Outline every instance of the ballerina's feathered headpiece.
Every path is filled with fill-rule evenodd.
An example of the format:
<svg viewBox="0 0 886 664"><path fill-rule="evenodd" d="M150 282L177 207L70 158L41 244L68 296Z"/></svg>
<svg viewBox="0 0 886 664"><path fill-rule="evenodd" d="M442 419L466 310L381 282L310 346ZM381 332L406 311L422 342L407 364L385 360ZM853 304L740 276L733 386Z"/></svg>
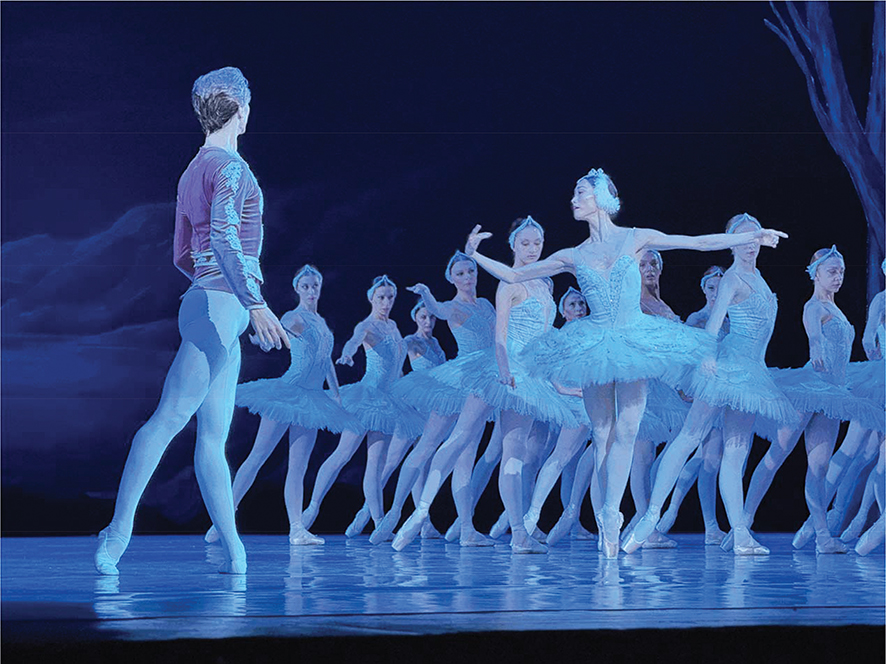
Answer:
<svg viewBox="0 0 886 664"><path fill-rule="evenodd" d="M367 292L367 299L371 301L375 291L380 287L385 286L389 286L393 288L395 297L397 292L397 288L394 282L385 274L374 278L372 285Z"/></svg>
<svg viewBox="0 0 886 664"><path fill-rule="evenodd" d="M728 224L726 232L730 234L735 233L735 229L744 222L749 222L757 226L758 229L762 229L760 222L754 217L745 212L732 218Z"/></svg>
<svg viewBox="0 0 886 664"><path fill-rule="evenodd" d="M594 190L594 195L597 206L606 212L610 215L615 215L620 209L620 200L617 189L609 176L601 169L591 169L588 173L577 181L577 183L586 180L590 183Z"/></svg>
<svg viewBox="0 0 886 664"><path fill-rule="evenodd" d="M715 269L704 275L701 279L700 283L702 290L704 290L706 282L713 278L722 278L724 275L723 269L718 266L715 266Z"/></svg>
<svg viewBox="0 0 886 664"><path fill-rule="evenodd" d="M817 270L820 264L832 257L837 256L845 265L845 260L841 253L837 250L836 245L831 245L833 246L829 249L817 259L810 263L806 270L810 277L810 279L814 281Z"/></svg>
<svg viewBox="0 0 886 664"><path fill-rule="evenodd" d="M426 304L424 302L422 298L419 298L417 302L410 312L410 316L412 320L417 322L417 315L420 309L426 308Z"/></svg>
<svg viewBox="0 0 886 664"><path fill-rule="evenodd" d="M310 264L306 264L296 273L292 281L292 287L297 290L297 286L300 279L305 276L312 275L317 277L321 284L323 279L322 275L317 268Z"/></svg>
<svg viewBox="0 0 886 664"><path fill-rule="evenodd" d="M568 297L572 294L578 295L581 299L586 301L583 294L578 290L571 286L568 289L560 299L558 306L558 311L565 319L565 302Z"/></svg>
<svg viewBox="0 0 886 664"><path fill-rule="evenodd" d="M530 227L535 228L538 230L543 241L544 237L544 228L537 222L530 215L516 228L510 233L508 240L510 248L514 251L516 244L516 236L523 230Z"/></svg>
<svg viewBox="0 0 886 664"><path fill-rule="evenodd" d="M446 267L444 276L448 282L452 283L451 271L455 263L463 261L468 261L472 263L476 269L477 265L476 260L458 249L449 260Z"/></svg>

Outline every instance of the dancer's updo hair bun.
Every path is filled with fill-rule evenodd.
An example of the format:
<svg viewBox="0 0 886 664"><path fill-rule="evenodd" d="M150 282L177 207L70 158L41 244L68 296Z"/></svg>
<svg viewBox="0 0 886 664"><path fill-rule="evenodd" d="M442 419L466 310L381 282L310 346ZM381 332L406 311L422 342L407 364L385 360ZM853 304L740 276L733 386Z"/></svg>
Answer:
<svg viewBox="0 0 886 664"><path fill-rule="evenodd" d="M389 286L393 288L395 298L397 293L397 288L394 282L386 275L382 275L374 278L372 285L367 292L367 299L371 301L375 291L382 286Z"/></svg>
<svg viewBox="0 0 886 664"><path fill-rule="evenodd" d="M251 95L247 81L240 70L235 67L226 67L206 73L197 78L192 88L192 105L205 134L212 134L220 129L242 108L248 105L251 99Z"/></svg>
<svg viewBox="0 0 886 664"><path fill-rule="evenodd" d="M597 206L612 217L619 212L621 203L618 192L610 176L601 169L591 169L588 174L580 178L578 182L585 180L589 182L594 190L594 195Z"/></svg>

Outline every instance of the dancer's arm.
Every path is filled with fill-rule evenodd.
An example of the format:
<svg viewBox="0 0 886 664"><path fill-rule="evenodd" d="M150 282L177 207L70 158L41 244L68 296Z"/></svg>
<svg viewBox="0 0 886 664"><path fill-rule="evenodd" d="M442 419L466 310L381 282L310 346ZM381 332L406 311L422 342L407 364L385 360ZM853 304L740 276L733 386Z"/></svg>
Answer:
<svg viewBox="0 0 886 664"><path fill-rule="evenodd" d="M740 279L728 271L721 280L718 289L718 295L712 307L710 316L704 330L716 340L727 313L728 307L735 297L741 284ZM701 366L702 372L711 375L716 374L717 368L716 358L703 359Z"/></svg>
<svg viewBox="0 0 886 664"><path fill-rule="evenodd" d="M873 299L869 307L867 319L862 339L862 343L865 353L869 360L879 359L883 357L883 349L878 346L876 336L876 331L880 321L883 319L884 311L884 304L886 304L886 291L880 291Z"/></svg>
<svg viewBox="0 0 886 664"><path fill-rule="evenodd" d="M495 356L499 371L499 379L502 384L515 388L515 380L510 372L507 351L507 342L509 318L515 292L523 287L503 283L498 286L496 294L496 301L495 346Z"/></svg>
<svg viewBox="0 0 886 664"><path fill-rule="evenodd" d="M804 306L803 319L803 323L809 342L809 352L811 364L815 371L824 371L825 368L821 326L823 317L826 313L818 300L812 299Z"/></svg>
<svg viewBox="0 0 886 664"><path fill-rule="evenodd" d="M297 337L300 336L304 329L304 323L302 318L295 310L291 310L283 315L280 320L281 325L285 331ZM268 352L276 347L267 340L263 341L256 335L249 335L249 339L252 344L259 346L262 351Z"/></svg>
<svg viewBox="0 0 886 664"><path fill-rule="evenodd" d="M328 361L327 374L326 381L330 391L336 401L340 403L341 399L339 390L340 388L337 378L337 376L334 365L330 357Z"/></svg>
<svg viewBox="0 0 886 664"><path fill-rule="evenodd" d="M368 329L368 323L364 320L357 325L352 336L344 346L340 357L335 363L349 366L353 366L353 358L360 346L367 339Z"/></svg>
<svg viewBox="0 0 886 664"><path fill-rule="evenodd" d="M480 231L481 225L476 225L470 234L466 244L465 253L476 260L479 265L499 280L509 284L517 283L539 278L549 277L560 273L573 271L572 249L559 250L547 258L519 268L513 268L485 256L477 252L477 248L482 240L491 237L491 233Z"/></svg>
<svg viewBox="0 0 886 664"><path fill-rule="evenodd" d="M452 302L439 302L433 295L428 287L422 283L418 283L406 289L420 296L426 309L439 320L449 320L454 308Z"/></svg>
<svg viewBox="0 0 886 664"><path fill-rule="evenodd" d="M726 233L710 234L695 236L666 234L654 229L638 229L635 234L635 252L652 249L660 250L683 249L703 251L711 251L731 248L759 240L763 246L776 247L780 238L788 238L787 234L781 231L770 229L759 229L751 232L739 233Z"/></svg>

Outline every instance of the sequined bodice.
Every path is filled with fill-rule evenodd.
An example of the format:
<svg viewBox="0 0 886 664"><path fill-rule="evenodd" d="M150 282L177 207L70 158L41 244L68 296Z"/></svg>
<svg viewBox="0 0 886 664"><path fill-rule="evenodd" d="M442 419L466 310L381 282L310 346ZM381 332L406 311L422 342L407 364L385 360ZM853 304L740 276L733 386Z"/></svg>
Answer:
<svg viewBox="0 0 886 664"><path fill-rule="evenodd" d="M300 335L289 334L290 342L291 365L282 378L295 383L307 389L321 389L328 371L334 340L331 332L322 318L318 315L308 311L300 311L301 317L304 324L304 329Z"/></svg>
<svg viewBox="0 0 886 664"><path fill-rule="evenodd" d="M441 364L446 361L445 354L435 339L428 340L420 339L415 335L406 338L407 342L411 341L419 345L424 349L422 354L413 359L410 359L410 364L413 370L423 371L428 370Z"/></svg>
<svg viewBox="0 0 886 664"><path fill-rule="evenodd" d="M766 293L761 293L752 287L750 296L738 304L731 304L727 311L730 322L730 331L726 338L733 345L738 344L742 346L742 352L749 358L763 363L767 346L773 332L777 311L777 298L766 286Z"/></svg>
<svg viewBox="0 0 886 664"><path fill-rule="evenodd" d="M607 274L592 268L579 258L578 251L574 251L573 258L577 282L588 304L588 319L596 325L608 327L629 325L632 319L643 315L640 307L641 285L641 277L638 264L631 253L625 253L625 247L633 249L634 229L630 229L626 236L621 249L621 253L611 266Z"/></svg>
<svg viewBox="0 0 886 664"><path fill-rule="evenodd" d="M855 336L855 329L838 309L832 317L821 325L822 339L822 348L824 357L825 371L818 374L824 379L839 385L846 384L846 375L851 353L851 349Z"/></svg>
<svg viewBox="0 0 886 664"><path fill-rule="evenodd" d="M539 289L521 303L511 308L508 324L508 335L507 339L508 353L512 356L521 350L533 339L551 328L554 316L555 306L552 298L546 287Z"/></svg>
<svg viewBox="0 0 886 664"><path fill-rule="evenodd" d="M406 343L397 332L386 336L380 341L370 348L366 348L366 371L360 382L375 387L386 388L400 376L401 370L406 354Z"/></svg>
<svg viewBox="0 0 886 664"><path fill-rule="evenodd" d="M491 347L494 339L495 317L495 309L487 299L479 298L474 306L470 306L459 302L460 307L469 308L473 312L460 326L450 326L451 331L457 342L459 355L485 349Z"/></svg>

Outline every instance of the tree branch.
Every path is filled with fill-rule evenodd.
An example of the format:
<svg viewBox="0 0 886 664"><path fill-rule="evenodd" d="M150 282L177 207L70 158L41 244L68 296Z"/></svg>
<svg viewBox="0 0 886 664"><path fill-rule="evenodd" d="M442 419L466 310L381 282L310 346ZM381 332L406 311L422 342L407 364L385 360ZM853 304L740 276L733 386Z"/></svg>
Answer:
<svg viewBox="0 0 886 664"><path fill-rule="evenodd" d="M884 15L884 3L876 2L874 8L873 41L873 55L871 79L865 119L865 132L875 156L882 168L884 164L884 82L886 78L886 56L884 56Z"/></svg>

